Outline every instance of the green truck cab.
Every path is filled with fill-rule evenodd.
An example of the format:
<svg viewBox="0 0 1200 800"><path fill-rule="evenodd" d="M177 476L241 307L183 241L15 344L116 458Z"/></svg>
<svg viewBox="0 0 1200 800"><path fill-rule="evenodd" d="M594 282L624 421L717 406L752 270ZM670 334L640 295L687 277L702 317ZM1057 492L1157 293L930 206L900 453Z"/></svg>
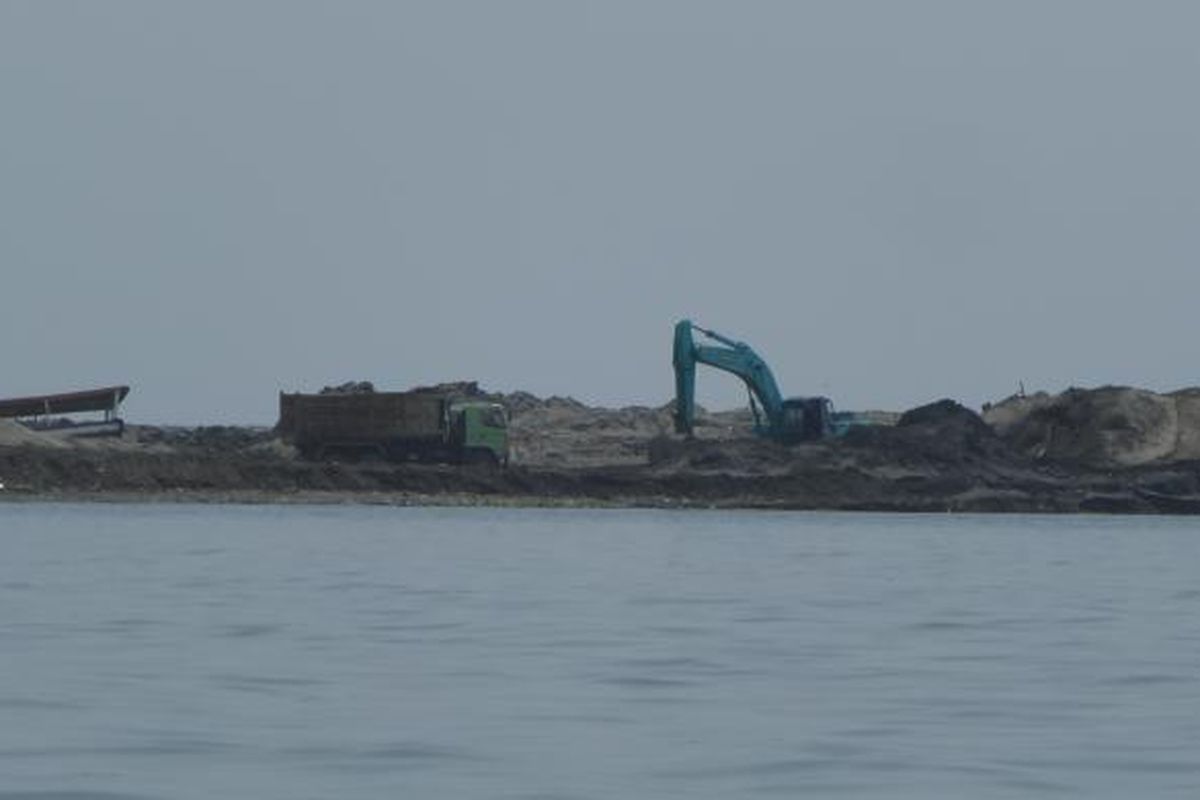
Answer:
<svg viewBox="0 0 1200 800"><path fill-rule="evenodd" d="M463 461L474 462L490 462L501 465L507 465L509 457L508 420L504 406L495 402L463 401L450 403L447 410L451 419L450 428L461 452Z"/></svg>

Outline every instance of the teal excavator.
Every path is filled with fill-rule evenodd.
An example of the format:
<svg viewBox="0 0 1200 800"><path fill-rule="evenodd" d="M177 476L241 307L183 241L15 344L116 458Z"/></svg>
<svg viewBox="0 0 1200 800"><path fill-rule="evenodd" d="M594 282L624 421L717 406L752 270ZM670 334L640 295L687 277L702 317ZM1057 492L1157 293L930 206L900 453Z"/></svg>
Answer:
<svg viewBox="0 0 1200 800"><path fill-rule="evenodd" d="M828 398L818 396L783 399L769 366L750 346L694 324L689 320L680 320L675 327L673 358L676 386L674 420L677 433L692 435L694 424L696 364L703 364L728 372L742 379L748 389L756 432L783 443L791 443L821 439L839 432L831 402ZM697 344L692 331L696 331L718 344Z"/></svg>

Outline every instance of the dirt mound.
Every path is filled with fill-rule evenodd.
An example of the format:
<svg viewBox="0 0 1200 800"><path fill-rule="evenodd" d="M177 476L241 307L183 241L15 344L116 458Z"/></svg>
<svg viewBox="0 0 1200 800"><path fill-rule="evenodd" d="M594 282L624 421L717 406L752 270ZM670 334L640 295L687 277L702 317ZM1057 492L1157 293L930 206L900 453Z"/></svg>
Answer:
<svg viewBox="0 0 1200 800"><path fill-rule="evenodd" d="M64 449L69 447L70 445L53 437L46 436L30 429L12 419L0 419L0 447L15 447L26 446L55 449Z"/></svg>
<svg viewBox="0 0 1200 800"><path fill-rule="evenodd" d="M657 406L628 406L616 409L589 406L571 397L553 396L542 399L528 392L519 392L485 395L504 404L510 412L510 441L513 463L529 467L579 468L644 465L651 460L651 443L660 438L674 436L673 401ZM706 442L735 440L749 438L760 441L750 433L753 423L749 411L710 412L697 405L695 413L695 438Z"/></svg>
<svg viewBox="0 0 1200 800"><path fill-rule="evenodd" d="M734 438L683 438L672 435L657 436L648 444L647 459L657 474L673 474L684 473L738 475L776 475L789 473L797 462L805 460L820 445L788 447L757 435L743 432L741 436Z"/></svg>
<svg viewBox="0 0 1200 800"><path fill-rule="evenodd" d="M335 394L370 394L375 392L375 388L372 382L368 381L349 381L338 385L332 386L325 386L318 393L322 395Z"/></svg>
<svg viewBox="0 0 1200 800"><path fill-rule="evenodd" d="M858 450L863 461L872 463L888 460L901 464L958 464L991 461L999 463L1011 461L1013 454L979 415L954 401L944 399L908 411L901 415L895 426L868 426L849 429L843 440L847 446Z"/></svg>
<svg viewBox="0 0 1200 800"><path fill-rule="evenodd" d="M948 426L983 437L989 437L993 435L991 430L978 414L950 399L944 399L903 412L895 425L899 427L934 426L944 427Z"/></svg>
<svg viewBox="0 0 1200 800"><path fill-rule="evenodd" d="M1108 386L1095 389L1072 388L1056 396L1040 394L1029 397L1013 397L985 409L984 418L1015 449L1031 458L1096 466L1132 466L1200 458L1200 390L1191 389L1166 395L1136 388Z"/></svg>
<svg viewBox="0 0 1200 800"><path fill-rule="evenodd" d="M617 409L590 408L571 398L553 397L543 400L523 395L503 399L511 413L510 442L513 463L528 466L556 466L589 467L601 465L642 464L646 463L649 441L671 429L670 409L634 406Z"/></svg>
<svg viewBox="0 0 1200 800"><path fill-rule="evenodd" d="M1012 395L997 403L984 403L981 417L1001 438L1006 438L1013 434L1015 428L1023 424L1029 415L1052 404L1057 396L1044 392L1037 392L1033 394Z"/></svg>
<svg viewBox="0 0 1200 800"><path fill-rule="evenodd" d="M275 431L266 427L216 426L191 427L159 426L129 426L126 434L132 434L142 448L158 445L162 452L201 452L238 454L272 445L280 441Z"/></svg>
<svg viewBox="0 0 1200 800"><path fill-rule="evenodd" d="M1189 388L1173 392L1167 396L1175 402L1177 425L1177 435L1175 448L1171 455L1173 460L1200 460L1200 388Z"/></svg>

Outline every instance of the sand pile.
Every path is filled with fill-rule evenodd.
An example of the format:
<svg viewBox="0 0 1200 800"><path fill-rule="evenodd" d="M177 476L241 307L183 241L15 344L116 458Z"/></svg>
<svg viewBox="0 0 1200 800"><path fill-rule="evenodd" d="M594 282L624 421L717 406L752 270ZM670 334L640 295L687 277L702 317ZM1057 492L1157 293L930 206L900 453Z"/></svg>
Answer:
<svg viewBox="0 0 1200 800"><path fill-rule="evenodd" d="M657 474L685 473L731 475L785 475L790 473L796 464L818 452L824 455L825 449L820 443L786 446L744 430L739 437L722 439L706 438L685 438L673 435L665 435L654 438L648 445L647 460Z"/></svg>
<svg viewBox="0 0 1200 800"><path fill-rule="evenodd" d="M1174 402L1176 411L1177 431L1175 448L1171 455L1174 460L1187 460L1200 459L1200 388L1189 388L1174 392L1168 395Z"/></svg>
<svg viewBox="0 0 1200 800"><path fill-rule="evenodd" d="M572 398L554 396L542 399L526 392L516 392L508 395L488 395L507 406L511 415L510 440L513 464L536 467L585 467L631 465L645 465L649 459L651 442L673 434L672 402L657 407L631 406L615 409L588 406ZM711 413L697 406L696 415L696 438L708 441L717 440L723 441L747 436L752 424L749 412L736 411Z"/></svg>
<svg viewBox="0 0 1200 800"><path fill-rule="evenodd" d="M0 419L0 447L14 447L27 446L58 449L68 448L70 445L55 438L38 433L11 419Z"/></svg>
<svg viewBox="0 0 1200 800"><path fill-rule="evenodd" d="M998 434L1020 452L1032 458L1101 466L1130 466L1186 460L1200 459L1200 389L1188 389L1166 395L1135 388L1110 386L1096 389L1070 389L1058 395L1015 396L985 408L983 416Z"/></svg>
<svg viewBox="0 0 1200 800"><path fill-rule="evenodd" d="M964 465L971 463L1006 463L1014 457L1013 452L978 414L952 400L945 399L906 411L893 426L871 426L852 428L842 439L846 447L854 449L859 463L863 465L890 463L912 466Z"/></svg>
<svg viewBox="0 0 1200 800"><path fill-rule="evenodd" d="M571 398L552 397L543 400L522 393L503 399L511 414L510 439L512 463L527 466L589 466L646 463L648 441L670 429L671 421L669 408L654 408L634 406L617 409L591 408Z"/></svg>

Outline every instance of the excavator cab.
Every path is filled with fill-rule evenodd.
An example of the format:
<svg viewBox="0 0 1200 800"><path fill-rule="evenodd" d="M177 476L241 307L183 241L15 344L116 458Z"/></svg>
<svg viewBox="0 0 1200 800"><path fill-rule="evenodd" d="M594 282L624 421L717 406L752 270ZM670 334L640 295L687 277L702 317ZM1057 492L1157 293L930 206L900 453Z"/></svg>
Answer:
<svg viewBox="0 0 1200 800"><path fill-rule="evenodd" d="M831 401L825 397L790 398L783 401L781 407L781 423L778 435L779 440L785 443L791 443L821 439L833 433L833 410Z"/></svg>

